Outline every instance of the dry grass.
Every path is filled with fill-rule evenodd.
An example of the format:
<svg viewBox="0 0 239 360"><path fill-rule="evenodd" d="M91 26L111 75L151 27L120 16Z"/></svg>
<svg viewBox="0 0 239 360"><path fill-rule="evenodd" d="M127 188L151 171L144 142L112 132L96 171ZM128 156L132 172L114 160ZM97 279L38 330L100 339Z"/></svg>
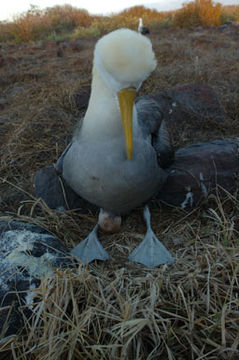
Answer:
<svg viewBox="0 0 239 360"><path fill-rule="evenodd" d="M158 209L152 205L152 225L157 235L167 246L176 258L176 264L171 267L164 266L150 270L128 262L126 257L140 241L145 230L141 209L137 209L124 221L120 234L110 235L100 234L101 241L111 256L109 263L91 264L85 268L76 266L71 270L62 271L58 269L53 277L43 279L40 288L33 290L37 301L31 320L26 321L25 332L18 336L2 340L0 344L0 359L55 359L167 359L186 360L217 359L230 360L237 359L239 354L238 265L239 231L239 205L237 196L227 194L226 198L211 197L208 202L189 213L179 209ZM39 168L55 161L65 146L80 113L76 106L73 95L82 85L90 83L94 39L83 42L81 52L73 52L71 46L65 48L63 58L56 57L56 47L47 47L45 51L37 44L17 46L3 45L3 54L7 61L0 76L1 95L0 126L0 175L1 179L0 202L2 218L12 218L37 224L55 233L69 249L86 236L97 220L94 215L82 215L69 211L64 213L51 210L45 206L41 207L32 194L32 177ZM232 119L223 128L215 129L214 133L206 131L197 139L184 136L178 146L198 141L227 136L239 136L238 47L238 28L233 30L221 32L215 30L155 30L151 36L158 61L158 68L141 90L141 94L161 91L177 85L199 81L211 85L218 94L223 106ZM215 46L218 41L222 46Z"/></svg>
<svg viewBox="0 0 239 360"><path fill-rule="evenodd" d="M64 34L65 35L72 32L77 27L81 26L82 28L89 26L94 19L86 10L74 8L70 5L56 6L42 10L41 11L37 5L30 5L30 9L16 16L12 22L0 22L0 28L1 32L0 37L0 41L13 40L16 42L25 42L37 40L49 37L55 37Z"/></svg>
<svg viewBox="0 0 239 360"><path fill-rule="evenodd" d="M229 197L223 204L217 199L217 205L207 210L198 209L192 214L185 214L178 210L170 212L154 212L153 223L154 227L176 256L176 264L170 268L164 266L150 271L139 266L128 263L126 258L139 239L144 229L140 221L139 211L135 211L126 221L120 234L105 238L101 235L103 243L113 259L109 264L91 264L88 268L77 267L71 271L56 270L55 276L43 279L39 289L34 290L37 301L31 321L26 322L26 334L13 339L8 345L1 345L4 350L11 345L11 351L17 354L18 359L160 359L236 359L238 355L238 332L239 328L238 315L238 215L238 201ZM62 240L70 245L86 234L92 226L91 219L82 219L74 213L60 214L45 209L31 218L20 215L19 219L40 224L52 230L55 226L55 233L64 234Z"/></svg>

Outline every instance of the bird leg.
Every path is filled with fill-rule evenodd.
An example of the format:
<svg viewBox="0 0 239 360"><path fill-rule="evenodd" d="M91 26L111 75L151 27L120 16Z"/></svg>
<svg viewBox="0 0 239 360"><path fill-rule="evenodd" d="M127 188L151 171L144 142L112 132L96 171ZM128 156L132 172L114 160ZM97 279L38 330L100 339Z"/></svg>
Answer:
<svg viewBox="0 0 239 360"><path fill-rule="evenodd" d="M97 231L99 226L97 223L96 225L87 238L83 240L75 247L71 250L71 254L80 260L84 265L93 261L94 260L100 260L104 261L109 259L109 256L107 252L103 247L100 242L97 235Z"/></svg>
<svg viewBox="0 0 239 360"><path fill-rule="evenodd" d="M113 214L101 208L100 211L97 225L94 228L87 238L82 241L75 247L71 250L71 254L79 259L84 265L94 260L100 260L104 261L109 259L109 256L107 252L103 247L99 240L97 235L97 231L99 227L106 232L113 233L118 231L120 227L121 223L121 217Z"/></svg>
<svg viewBox="0 0 239 360"><path fill-rule="evenodd" d="M147 227L147 231L145 236L142 242L133 250L128 259L131 261L137 262L142 264L149 268L153 268L158 266L162 264L170 264L170 265L174 263L174 258L161 242L158 239L154 233L151 228L150 221L150 212L147 204L144 208L144 218L146 222Z"/></svg>

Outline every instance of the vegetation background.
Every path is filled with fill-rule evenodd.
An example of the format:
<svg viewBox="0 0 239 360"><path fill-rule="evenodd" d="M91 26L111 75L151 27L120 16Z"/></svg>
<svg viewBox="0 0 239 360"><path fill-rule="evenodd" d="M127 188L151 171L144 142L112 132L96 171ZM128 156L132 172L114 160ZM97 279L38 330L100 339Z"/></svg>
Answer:
<svg viewBox="0 0 239 360"><path fill-rule="evenodd" d="M239 22L239 5L223 6L219 3L215 3L211 0L196 0L193 2L186 3L179 11L159 12L155 10L147 9L143 6L136 6L125 10L117 14L109 16L91 16L86 10L74 8L70 5L52 7L41 10L36 6L32 5L28 11L15 17L14 21L10 22L0 22L0 41L8 41L23 42L41 40L60 40L68 38L72 39L80 37L95 36L101 36L105 33L121 27L136 28L140 17L144 18L144 25L149 26L152 31L154 27L177 27L188 28L194 26L206 26L204 27L217 26L229 22Z"/></svg>

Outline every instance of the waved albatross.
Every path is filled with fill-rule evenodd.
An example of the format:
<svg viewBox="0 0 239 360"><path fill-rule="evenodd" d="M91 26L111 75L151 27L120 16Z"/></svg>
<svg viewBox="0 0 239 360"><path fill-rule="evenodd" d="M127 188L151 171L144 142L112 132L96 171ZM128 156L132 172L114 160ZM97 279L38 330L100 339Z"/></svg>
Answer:
<svg viewBox="0 0 239 360"><path fill-rule="evenodd" d="M143 26L143 22L142 18L139 18L138 32L142 34L143 35L145 35L150 34L149 29L147 27Z"/></svg>
<svg viewBox="0 0 239 360"><path fill-rule="evenodd" d="M99 225L103 230L110 232L118 232L121 222L121 215L126 214L136 207L145 203L157 193L166 180L167 176L161 165L166 165L171 149L168 134L159 107L155 101L146 97L135 103L136 94L142 83L156 67L156 61L150 40L139 33L128 29L119 29L108 34L101 38L95 46L93 68L91 93L88 107L82 122L78 126L71 142L61 156L56 165L58 171L62 170L63 177L76 193L85 199L101 208L97 224L87 238L81 242L72 250L72 254L85 264L96 259L106 260L110 257L97 238L97 230ZM147 232L143 242L129 255L129 260L141 263L148 267L152 268L165 263L171 264L175 260L172 256L151 230L149 209L145 205L144 216L147 227Z"/></svg>

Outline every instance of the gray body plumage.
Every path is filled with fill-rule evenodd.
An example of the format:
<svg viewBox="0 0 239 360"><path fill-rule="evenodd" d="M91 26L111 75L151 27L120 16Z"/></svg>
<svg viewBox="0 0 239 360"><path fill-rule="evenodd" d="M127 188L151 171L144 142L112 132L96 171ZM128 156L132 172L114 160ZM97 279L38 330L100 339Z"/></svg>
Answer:
<svg viewBox="0 0 239 360"><path fill-rule="evenodd" d="M134 148L133 157L130 161L126 159L125 150L124 136L104 142L100 141L89 142L80 137L80 129L70 145L63 154L64 161L60 158L57 164L57 168L63 166L63 176L74 191L90 202L115 214L124 214L147 201L158 192L164 183L167 176L165 171L160 167L160 163L169 163L167 158L172 151L167 130L164 123L158 104L152 99L143 97L137 103L136 108L138 115L138 122L141 129L141 136L134 138Z"/></svg>
<svg viewBox="0 0 239 360"><path fill-rule="evenodd" d="M77 144L73 141L72 146L65 156L63 168L63 176L72 188L85 199L115 214L124 214L148 200L160 189L166 179L166 175L162 169L158 166L156 154L152 146L146 140L134 141L135 154L133 156L132 160L126 160L124 146L124 139L120 138L107 143L95 142L91 144L83 142Z"/></svg>

